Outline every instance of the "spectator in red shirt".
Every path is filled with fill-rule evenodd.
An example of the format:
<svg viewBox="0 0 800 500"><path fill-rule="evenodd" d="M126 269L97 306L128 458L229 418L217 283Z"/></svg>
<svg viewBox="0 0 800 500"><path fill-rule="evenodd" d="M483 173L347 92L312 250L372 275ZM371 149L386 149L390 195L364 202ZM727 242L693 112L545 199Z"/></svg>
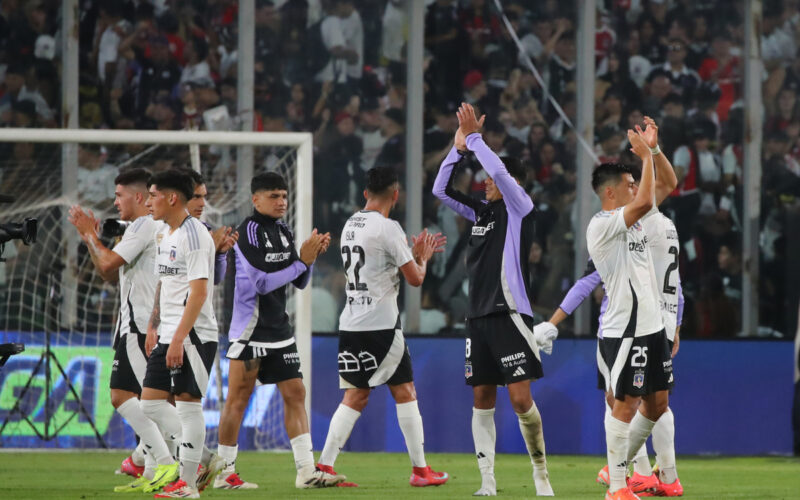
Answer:
<svg viewBox="0 0 800 500"><path fill-rule="evenodd" d="M726 32L719 32L712 38L711 53L702 63L698 72L702 80L714 82L720 87L721 96L716 109L720 120L726 122L731 105L738 99L737 91L740 78L740 60L731 54L731 38Z"/></svg>

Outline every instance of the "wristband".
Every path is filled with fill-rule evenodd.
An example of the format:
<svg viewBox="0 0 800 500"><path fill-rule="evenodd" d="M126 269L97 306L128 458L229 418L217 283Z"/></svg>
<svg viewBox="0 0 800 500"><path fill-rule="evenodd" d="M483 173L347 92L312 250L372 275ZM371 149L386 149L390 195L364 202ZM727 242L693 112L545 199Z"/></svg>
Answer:
<svg viewBox="0 0 800 500"><path fill-rule="evenodd" d="M660 146L657 144L654 148L650 148L651 154L654 156L661 154Z"/></svg>

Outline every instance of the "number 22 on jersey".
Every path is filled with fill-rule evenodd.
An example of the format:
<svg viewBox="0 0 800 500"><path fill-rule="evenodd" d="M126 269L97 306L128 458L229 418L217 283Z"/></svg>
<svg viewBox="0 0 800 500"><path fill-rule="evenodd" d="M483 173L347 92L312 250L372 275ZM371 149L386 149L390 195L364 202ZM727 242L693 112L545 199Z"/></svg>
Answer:
<svg viewBox="0 0 800 500"><path fill-rule="evenodd" d="M360 269L364 266L366 259L365 251L361 246L357 245L351 246L342 246L341 251L344 261L345 273L347 277L347 286L348 290L364 291L368 290L367 284L360 282ZM357 259L354 263L354 254L357 254Z"/></svg>

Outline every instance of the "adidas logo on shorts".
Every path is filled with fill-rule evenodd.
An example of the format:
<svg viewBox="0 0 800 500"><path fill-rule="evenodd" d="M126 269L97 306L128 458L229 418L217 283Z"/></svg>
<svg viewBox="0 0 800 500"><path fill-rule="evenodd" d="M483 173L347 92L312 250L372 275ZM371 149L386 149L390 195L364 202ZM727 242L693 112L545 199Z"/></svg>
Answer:
<svg viewBox="0 0 800 500"><path fill-rule="evenodd" d="M520 366L514 371L514 372L512 376L516 377L517 376L522 376L526 374L525 370Z"/></svg>

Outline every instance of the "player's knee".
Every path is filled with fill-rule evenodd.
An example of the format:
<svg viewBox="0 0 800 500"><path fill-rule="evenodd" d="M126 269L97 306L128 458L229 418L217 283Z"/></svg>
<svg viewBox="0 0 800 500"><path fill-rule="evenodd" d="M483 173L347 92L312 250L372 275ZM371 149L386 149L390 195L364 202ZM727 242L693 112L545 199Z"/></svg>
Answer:
<svg viewBox="0 0 800 500"><path fill-rule="evenodd" d="M531 395L529 394L519 394L511 395L510 399L513 410L517 413L525 413L531 409L533 402Z"/></svg>
<svg viewBox="0 0 800 500"><path fill-rule="evenodd" d="M126 391L122 391L112 390L111 393L111 402L112 406L116 409L118 408L127 401L133 397L137 397L136 396Z"/></svg>
<svg viewBox="0 0 800 500"><path fill-rule="evenodd" d="M479 393L474 393L474 407L478 409L490 409L495 407L496 401L496 397L495 395Z"/></svg>
<svg viewBox="0 0 800 500"><path fill-rule="evenodd" d="M347 390L342 403L352 409L361 412L367 405L370 392L369 390Z"/></svg>
<svg viewBox="0 0 800 500"><path fill-rule="evenodd" d="M291 383L286 385L281 392L285 405L295 404L304 405L305 403L306 392L305 387L300 379L295 383Z"/></svg>
<svg viewBox="0 0 800 500"><path fill-rule="evenodd" d="M654 401L642 405L642 412L645 417L652 421L656 421L667 411L668 407L668 401Z"/></svg>

